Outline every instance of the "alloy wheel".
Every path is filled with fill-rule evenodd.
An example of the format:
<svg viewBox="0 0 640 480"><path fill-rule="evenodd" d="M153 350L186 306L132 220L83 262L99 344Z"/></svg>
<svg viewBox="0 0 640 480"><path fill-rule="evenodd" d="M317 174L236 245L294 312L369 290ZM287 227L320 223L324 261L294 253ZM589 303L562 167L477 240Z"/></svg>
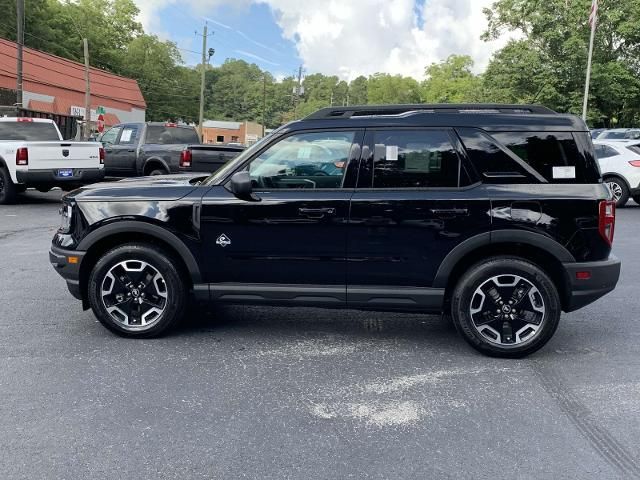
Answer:
<svg viewBox="0 0 640 480"><path fill-rule="evenodd" d="M101 287L101 297L103 305L108 313L122 328L132 331L142 331L150 328L158 322L167 307L169 299L169 294L165 280L158 270L148 263L140 260L127 260L118 263L111 268L104 277Z"/></svg>
<svg viewBox="0 0 640 480"><path fill-rule="evenodd" d="M622 186L618 183L614 181L610 181L606 183L609 187L613 195L616 202L617 202L622 198L623 192Z"/></svg>
<svg viewBox="0 0 640 480"><path fill-rule="evenodd" d="M477 332L490 342L499 345L519 345L532 341L540 330L545 318L546 309L544 300L538 288L530 281L518 275L503 274L492 277L482 283L475 291L471 299L470 314L473 326Z"/></svg>

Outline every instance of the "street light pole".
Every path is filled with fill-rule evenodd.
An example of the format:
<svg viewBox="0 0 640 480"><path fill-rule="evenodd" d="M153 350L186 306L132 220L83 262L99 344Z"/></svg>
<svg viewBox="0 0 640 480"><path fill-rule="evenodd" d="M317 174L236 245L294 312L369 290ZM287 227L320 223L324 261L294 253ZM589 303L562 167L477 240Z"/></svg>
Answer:
<svg viewBox="0 0 640 480"><path fill-rule="evenodd" d="M17 36L16 40L17 46L17 91L16 104L18 108L23 107L23 56L24 34L24 14L25 0L17 0L16 6L17 16Z"/></svg>
<svg viewBox="0 0 640 480"><path fill-rule="evenodd" d="M206 58L205 58L207 50L206 44L207 38L207 24L205 23L203 34L202 54L201 73L200 101L199 112L199 126L198 126L201 142L203 141L204 102L205 81L206 63Z"/></svg>
<svg viewBox="0 0 640 480"><path fill-rule="evenodd" d="M84 140L88 140L91 132L91 105L90 82L89 50L88 47L88 39L83 37L84 56L85 70L84 74L85 78L85 127L83 132L83 136Z"/></svg>

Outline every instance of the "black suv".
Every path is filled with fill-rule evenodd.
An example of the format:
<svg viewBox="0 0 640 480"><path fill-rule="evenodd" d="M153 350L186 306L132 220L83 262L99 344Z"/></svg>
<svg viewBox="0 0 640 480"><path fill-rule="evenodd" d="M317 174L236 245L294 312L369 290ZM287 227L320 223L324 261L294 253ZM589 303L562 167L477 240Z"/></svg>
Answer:
<svg viewBox="0 0 640 480"><path fill-rule="evenodd" d="M520 357L541 348L556 331L561 311L571 311L587 305L616 287L621 263L611 254L616 208L608 188L602 184L587 125L576 116L559 114L538 105L404 105L328 108L280 128L209 177L188 175L128 180L85 187L69 194L63 199L62 226L54 238L49 258L71 291L110 330L129 337L148 337L160 334L180 319L192 294L197 299L219 303L284 305L450 314L459 332L475 348L491 356Z"/></svg>

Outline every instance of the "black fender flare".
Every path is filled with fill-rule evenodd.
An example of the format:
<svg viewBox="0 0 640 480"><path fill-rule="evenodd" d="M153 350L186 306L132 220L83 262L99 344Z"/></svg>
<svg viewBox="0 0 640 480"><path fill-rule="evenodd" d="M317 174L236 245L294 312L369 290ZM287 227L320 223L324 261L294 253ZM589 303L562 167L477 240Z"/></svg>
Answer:
<svg viewBox="0 0 640 480"><path fill-rule="evenodd" d="M505 229L503 230L496 230L479 234L469 238L459 244L447 254L437 271L433 283L433 288L446 288L451 273L462 258L479 248L495 244L508 243L515 243L533 246L545 251L553 256L561 263L571 263L576 261L574 257L565 247L554 240L542 234L524 230Z"/></svg>
<svg viewBox="0 0 640 480"><path fill-rule="evenodd" d="M160 163L169 175L171 173L171 169L169 165L162 157L152 157L148 158L143 162L140 174L144 174L146 168L149 163Z"/></svg>
<svg viewBox="0 0 640 480"><path fill-rule="evenodd" d="M122 220L99 227L84 238L79 244L77 248L80 251L87 251L98 242L113 235L124 233L141 233L158 239L168 244L176 251L183 261L187 268L190 276L194 284L201 283L202 279L201 273L197 262L194 256L184 243L173 233L163 228L153 224L139 221L130 221Z"/></svg>

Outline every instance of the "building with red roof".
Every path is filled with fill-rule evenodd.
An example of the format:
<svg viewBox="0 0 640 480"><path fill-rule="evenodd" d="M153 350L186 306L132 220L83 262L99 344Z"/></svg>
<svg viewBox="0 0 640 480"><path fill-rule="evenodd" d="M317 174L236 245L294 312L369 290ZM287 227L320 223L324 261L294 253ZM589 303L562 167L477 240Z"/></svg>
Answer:
<svg viewBox="0 0 640 480"><path fill-rule="evenodd" d="M23 47L23 107L40 112L64 115L84 116L85 94L84 64L29 48ZM146 103L136 80L113 74L97 68L90 67L90 84L92 121L97 118L95 111L98 106L103 107L105 111L104 119L107 127L124 122L145 122ZM17 80L17 43L0 38L0 90L15 92Z"/></svg>

